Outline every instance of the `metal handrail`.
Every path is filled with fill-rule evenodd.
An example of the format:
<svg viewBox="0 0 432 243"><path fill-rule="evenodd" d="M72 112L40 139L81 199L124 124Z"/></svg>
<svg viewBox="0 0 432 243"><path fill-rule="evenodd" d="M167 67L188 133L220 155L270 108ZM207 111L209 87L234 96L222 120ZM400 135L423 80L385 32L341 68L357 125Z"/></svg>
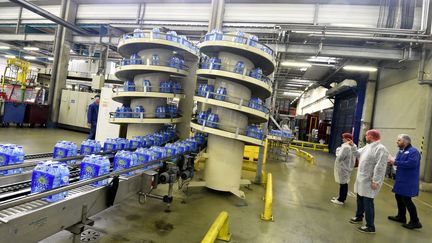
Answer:
<svg viewBox="0 0 432 243"><path fill-rule="evenodd" d="M206 96L203 96L199 95L199 91L198 90L194 93L198 96L201 97L208 99L211 99L217 100L222 102L226 102L232 104L238 105L243 107L247 107L258 111L264 112L265 114L269 114L270 110L270 109L263 104L261 106L266 110L264 111L263 111L249 107L248 105L251 100L244 99L239 97L224 95L213 92L208 91L206 92ZM214 97L217 96L215 95L220 96L227 97L233 100L237 100L238 102L239 103L230 102L226 100L219 100L215 98L211 98L210 98L210 94L213 94ZM254 103L256 103L255 101Z"/></svg>
<svg viewBox="0 0 432 243"><path fill-rule="evenodd" d="M181 65L181 67L173 67L169 65L170 61L162 61L160 60L158 64L153 63L151 59L150 58L142 59L144 58L128 59L124 58L123 61L129 61L129 64L123 65L121 60L120 63L116 63L116 68L121 67L123 67L133 65L152 66L159 66L166 67L175 68L178 70L180 70L189 71L190 69L191 68L186 65ZM140 61L143 63L137 64L131 64L130 61L132 60L136 61Z"/></svg>
<svg viewBox="0 0 432 243"><path fill-rule="evenodd" d="M274 51L268 46L259 42L256 40L251 39L251 36L242 36L233 34L221 33L209 33L204 36L200 38L200 43L208 41L227 41L232 42L238 44L242 44L250 46L260 50L272 56L274 56ZM213 38L207 39L209 38L207 37L215 37ZM229 38L224 38L227 37Z"/></svg>
<svg viewBox="0 0 432 243"><path fill-rule="evenodd" d="M264 133L263 135L263 139L260 139L252 137L246 135L247 133L247 127L246 129L235 126L229 125L225 125L219 122L209 122L206 120L203 121L203 124L198 123L198 117L195 115L194 115L192 120L197 122L195 123L202 126L202 127L206 127L223 131L227 132L234 133L237 135L247 136L248 137L260 140L260 141L264 141L265 137ZM229 128L233 128L231 129L236 131L234 132L225 130L220 128L221 126L224 127ZM206 125L209 123L218 125L216 126L218 127L211 127ZM255 132L254 132L255 134L257 133Z"/></svg>
<svg viewBox="0 0 432 243"><path fill-rule="evenodd" d="M140 32L132 32L122 35L122 39L124 40L133 39L141 39L141 38L153 40L167 40L181 44L188 48L191 53L198 55L199 53L199 48L192 42L181 36L177 35L172 35L162 32L155 32L151 30L143 30ZM166 37L171 37L171 41L169 38Z"/></svg>
<svg viewBox="0 0 432 243"><path fill-rule="evenodd" d="M172 119L181 118L181 111L178 111L174 113L166 112L162 113L144 112L109 112L110 118L118 119L127 118L132 119L130 118L138 119L142 119L140 120L147 119L168 119ZM168 115L169 117L162 118L154 116L150 117L145 116L143 115L148 115L150 114L154 115L159 114L165 114L166 117ZM115 114L132 114L132 117L119 117L115 117ZM135 115L140 115L140 117L133 117ZM172 114L175 114L175 116L172 116Z"/></svg>
<svg viewBox="0 0 432 243"><path fill-rule="evenodd" d="M209 66L209 68L202 68L202 64L207 63L202 61L198 64L200 65L200 69L205 70L209 70L224 71L249 77L263 82L270 85L271 88L273 85L273 80L263 74L261 79L257 79L249 75L252 70L245 67L242 73L235 72L236 66L234 65L229 65L225 63L221 63L220 65L220 69L215 69L214 66L215 66L214 63L212 63L208 62Z"/></svg>
<svg viewBox="0 0 432 243"><path fill-rule="evenodd" d="M123 92L136 92L153 93L162 93L178 95L183 95L185 90L183 88L179 90L180 92L181 93L173 92L163 92L159 91L161 90L160 86L152 85L148 85L150 86L135 87L135 91L126 91L122 90L123 88L118 86L118 87L113 88L113 92L117 94L119 94ZM151 89L151 91L148 90Z"/></svg>

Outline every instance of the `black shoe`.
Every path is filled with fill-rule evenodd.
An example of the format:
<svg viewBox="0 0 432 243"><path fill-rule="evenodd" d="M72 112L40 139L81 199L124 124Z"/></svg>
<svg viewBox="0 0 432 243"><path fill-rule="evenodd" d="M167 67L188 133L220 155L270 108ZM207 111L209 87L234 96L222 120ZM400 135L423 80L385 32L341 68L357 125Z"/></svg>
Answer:
<svg viewBox="0 0 432 243"><path fill-rule="evenodd" d="M403 224L402 226L409 229L413 230L414 229L418 229L422 228L422 226L420 222L410 222L407 224Z"/></svg>
<svg viewBox="0 0 432 243"><path fill-rule="evenodd" d="M398 216L388 216L388 219L394 221L405 224L406 222L406 218L402 218Z"/></svg>
<svg viewBox="0 0 432 243"><path fill-rule="evenodd" d="M365 226L360 226L362 227L359 227L356 229L360 232L364 233L375 234L375 229L373 229L369 227Z"/></svg>
<svg viewBox="0 0 432 243"><path fill-rule="evenodd" d="M358 224L362 223L363 220L360 218L354 217L350 219L349 222L353 224Z"/></svg>

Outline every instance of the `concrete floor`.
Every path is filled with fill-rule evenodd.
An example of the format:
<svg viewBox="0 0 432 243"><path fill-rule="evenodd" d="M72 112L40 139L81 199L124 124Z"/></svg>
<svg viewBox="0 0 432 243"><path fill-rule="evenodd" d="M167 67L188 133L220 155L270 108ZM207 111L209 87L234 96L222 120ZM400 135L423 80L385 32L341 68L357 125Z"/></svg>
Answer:
<svg viewBox="0 0 432 243"><path fill-rule="evenodd" d="M61 129L35 128L22 128L10 127L8 128L0 128L0 144L4 144L9 143L22 145L26 154L42 153L47 152L52 152L54 147L55 143L60 140L66 140L74 142L79 146L83 140L87 138L88 134L77 132Z"/></svg>
<svg viewBox="0 0 432 243"><path fill-rule="evenodd" d="M396 214L396 204L389 184L383 187L375 201L377 234L373 235L363 234L355 230L355 226L347 222L355 214L355 197L349 197L345 206L338 206L329 202L330 198L338 193L338 185L333 182L333 156L322 153L315 153L316 165L311 165L293 155L289 156L289 162L268 161L267 169L273 174L274 186L274 197L273 208L274 222L265 222L260 220L259 216L262 211L264 190L261 185L251 185L249 189L243 188L247 198L246 203L227 193L223 193L203 188L190 188L188 197L177 190L171 213L164 213L165 206L159 201L151 199L144 205L139 204L136 196L93 217L95 221L94 229L102 234L96 242L104 243L119 242L176 242L199 242L220 211L225 210L230 214L230 229L232 233L232 242L274 243L287 242L409 242L417 243L428 242L432 239L432 233L429 229L432 225L432 193L422 193L420 200L415 199L423 229L414 231L403 228L400 224L388 221L387 216ZM82 133L75 134L62 130L41 130L44 139L29 137L38 131L24 131L22 135L11 130L9 134L17 135L40 152L59 139L82 139ZM42 241L43 243L54 242L72 242L72 236L69 232L63 231ZM247 172L243 176L252 180L255 174ZM156 193L166 193L165 187L159 187ZM2 129L0 136L0 142L5 140ZM355 179L355 172L351 178ZM352 190L352 181L349 189Z"/></svg>

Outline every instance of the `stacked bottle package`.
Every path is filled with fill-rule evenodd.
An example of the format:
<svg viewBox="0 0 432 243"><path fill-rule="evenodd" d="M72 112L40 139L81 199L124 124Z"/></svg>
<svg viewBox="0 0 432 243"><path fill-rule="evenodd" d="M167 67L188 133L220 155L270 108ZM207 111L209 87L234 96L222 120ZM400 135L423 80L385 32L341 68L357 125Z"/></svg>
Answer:
<svg viewBox="0 0 432 243"><path fill-rule="evenodd" d="M174 81L163 81L160 83L160 87L159 89L161 93L181 93L181 91L182 87L180 82Z"/></svg>
<svg viewBox="0 0 432 243"><path fill-rule="evenodd" d="M266 106L265 108L264 103L262 99L255 97L256 98L251 98L251 99L248 104L248 108L249 107L253 109L261 111L266 112Z"/></svg>
<svg viewBox="0 0 432 243"><path fill-rule="evenodd" d="M123 138L107 138L105 142L104 143L103 151L105 152L119 150L125 149L129 148L129 142L127 139Z"/></svg>
<svg viewBox="0 0 432 243"><path fill-rule="evenodd" d="M198 114L197 120L198 124L213 128L218 128L219 118L218 114L214 113L211 112L211 109L206 110L208 111L203 111Z"/></svg>
<svg viewBox="0 0 432 243"><path fill-rule="evenodd" d="M98 141L87 139L82 142L80 148L80 155L88 155L98 153L101 151L101 145Z"/></svg>
<svg viewBox="0 0 432 243"><path fill-rule="evenodd" d="M133 112L131 108L127 106L123 106L121 107L117 107L117 108L114 115L115 118L132 118L133 116L132 112Z"/></svg>
<svg viewBox="0 0 432 243"><path fill-rule="evenodd" d="M247 136L262 140L264 136L263 137L263 132L260 128L255 125L251 125L247 127L246 136Z"/></svg>
<svg viewBox="0 0 432 243"><path fill-rule="evenodd" d="M64 158L69 157L76 157L77 155L77 146L75 143L68 141L58 141L54 147L53 158L56 159ZM70 164L75 164L76 160L67 160L69 161L64 161L65 163Z"/></svg>
<svg viewBox="0 0 432 243"><path fill-rule="evenodd" d="M158 118L172 118L177 117L179 116L179 112L177 106L175 105L165 105L163 106L157 106L155 109L155 117Z"/></svg>
<svg viewBox="0 0 432 243"><path fill-rule="evenodd" d="M289 130L271 130L270 133L271 135L280 137L285 138L292 138L293 136L291 131Z"/></svg>
<svg viewBox="0 0 432 243"><path fill-rule="evenodd" d="M7 170L1 170L1 166L5 166L17 164L21 164L24 162L24 158L25 154L22 146L17 145L13 144L0 144L0 175L5 175L18 174L22 172L22 168L13 169Z"/></svg>
<svg viewBox="0 0 432 243"><path fill-rule="evenodd" d="M83 159L80 165L80 180L90 179L96 177L108 174L110 169L110 162L108 158L104 156L91 154L83 158ZM108 179L104 179L93 183L90 185L97 187L103 186L107 184L108 183Z"/></svg>
<svg viewBox="0 0 432 243"><path fill-rule="evenodd" d="M66 164L60 162L50 161L42 162L37 164L32 173L31 189L31 193L37 193L53 189L64 186L69 185L69 170ZM43 199L49 202L55 202L64 199L68 195L67 191L52 195L51 195Z"/></svg>

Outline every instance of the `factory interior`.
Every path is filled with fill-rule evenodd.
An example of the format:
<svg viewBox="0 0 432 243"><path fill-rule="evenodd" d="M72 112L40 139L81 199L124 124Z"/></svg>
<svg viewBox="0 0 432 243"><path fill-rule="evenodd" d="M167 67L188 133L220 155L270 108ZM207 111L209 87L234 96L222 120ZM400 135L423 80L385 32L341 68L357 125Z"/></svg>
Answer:
<svg viewBox="0 0 432 243"><path fill-rule="evenodd" d="M432 210L432 2L427 0L133 0L0 0L0 242L82 243L191 243L195 242L270 243L432 242Z"/></svg>

